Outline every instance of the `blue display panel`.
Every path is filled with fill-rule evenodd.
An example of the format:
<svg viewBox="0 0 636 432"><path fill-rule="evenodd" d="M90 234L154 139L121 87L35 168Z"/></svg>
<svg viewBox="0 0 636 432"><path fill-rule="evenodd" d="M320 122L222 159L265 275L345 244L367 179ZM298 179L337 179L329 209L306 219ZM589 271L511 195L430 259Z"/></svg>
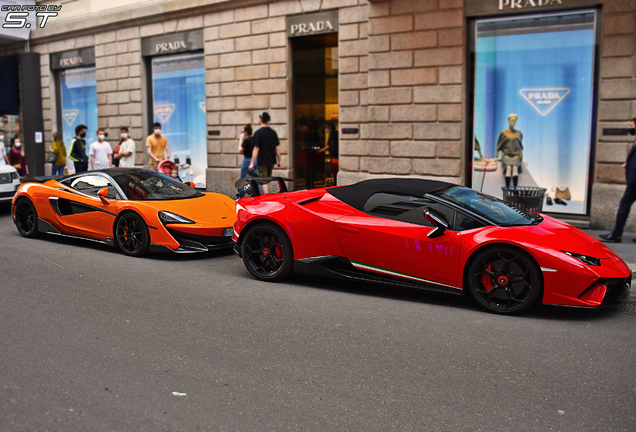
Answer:
<svg viewBox="0 0 636 432"><path fill-rule="evenodd" d="M63 139L68 152L72 140L75 136L75 127L82 124L87 126L87 131L86 140L87 146L86 151L88 155L88 147L92 142L96 140L96 131L98 127L97 98L95 68L92 67L65 70L60 73L60 90L61 98ZM74 166L72 161L68 158L67 163L67 167L70 173L74 173Z"/></svg>
<svg viewBox="0 0 636 432"><path fill-rule="evenodd" d="M551 14L513 19L478 20L475 27L475 78L474 133L473 188L500 197L506 182L504 171L506 165L518 165L518 186L538 186L546 189L553 202L551 206L544 203L543 212L585 214L587 207L589 166L592 141L592 108L594 73L595 27L596 18L594 10L573 13ZM515 157L508 141L508 159L502 158L495 160L498 142L505 146L506 138L515 135L519 138ZM510 132L510 114L517 114L516 124ZM554 203L554 197L561 197L560 204Z"/></svg>
<svg viewBox="0 0 636 432"><path fill-rule="evenodd" d="M179 167L179 175L183 181L193 181L197 186L206 187L205 171L207 166L207 153L204 56L198 55L182 55L159 57L152 60L152 76L154 121L162 124L162 133L167 137L171 152L171 158Z"/></svg>

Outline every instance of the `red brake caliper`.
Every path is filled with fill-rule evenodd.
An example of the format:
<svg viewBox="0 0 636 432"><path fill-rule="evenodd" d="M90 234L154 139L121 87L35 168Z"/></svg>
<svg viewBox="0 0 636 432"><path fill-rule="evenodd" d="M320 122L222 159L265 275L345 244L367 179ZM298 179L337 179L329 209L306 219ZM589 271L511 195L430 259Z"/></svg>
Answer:
<svg viewBox="0 0 636 432"><path fill-rule="evenodd" d="M277 259L280 260L282 259L284 255L282 246L276 245L274 249L275 254Z"/></svg>
<svg viewBox="0 0 636 432"><path fill-rule="evenodd" d="M492 281L491 277L489 276L485 273L483 273L481 277L481 280L482 284L487 292L491 289L493 284ZM492 270L490 261L486 264L486 268L489 272L490 271Z"/></svg>

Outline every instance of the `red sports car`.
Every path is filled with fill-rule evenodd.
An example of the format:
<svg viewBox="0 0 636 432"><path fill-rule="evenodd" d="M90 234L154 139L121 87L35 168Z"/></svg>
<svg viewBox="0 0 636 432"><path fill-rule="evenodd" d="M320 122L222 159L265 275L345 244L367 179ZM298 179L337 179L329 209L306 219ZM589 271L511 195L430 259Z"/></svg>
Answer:
<svg viewBox="0 0 636 432"><path fill-rule="evenodd" d="M606 246L578 229L551 217L515 208L496 198L467 188L443 182L417 179L373 179L351 185L292 192L287 192L280 178L282 193L242 198L237 203L237 220L234 226L235 249L252 275L261 280L272 281L283 279L293 271L308 272L367 281L456 293L469 292L479 305L493 312L506 314L521 312L536 303L581 307L596 307L619 303L628 297L631 284L631 272L627 265ZM256 180L246 187L258 195Z"/></svg>

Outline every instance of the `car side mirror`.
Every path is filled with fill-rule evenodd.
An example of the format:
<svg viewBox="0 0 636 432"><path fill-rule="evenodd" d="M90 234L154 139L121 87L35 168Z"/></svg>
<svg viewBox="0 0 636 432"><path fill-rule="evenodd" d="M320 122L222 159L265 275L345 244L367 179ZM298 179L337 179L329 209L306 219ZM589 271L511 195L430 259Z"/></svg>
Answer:
<svg viewBox="0 0 636 432"><path fill-rule="evenodd" d="M444 214L440 212L429 207L425 207L423 210L425 219L433 225L434 229L430 231L427 235L428 238L435 238L439 237L443 235L445 231L449 227L449 223Z"/></svg>
<svg viewBox="0 0 636 432"><path fill-rule="evenodd" d="M109 193L109 189L106 187L99 190L97 195L105 205L109 205L109 201L105 198L107 198Z"/></svg>
<svg viewBox="0 0 636 432"><path fill-rule="evenodd" d="M185 184L192 188L195 188L195 184L193 182L189 181L187 182L185 182Z"/></svg>

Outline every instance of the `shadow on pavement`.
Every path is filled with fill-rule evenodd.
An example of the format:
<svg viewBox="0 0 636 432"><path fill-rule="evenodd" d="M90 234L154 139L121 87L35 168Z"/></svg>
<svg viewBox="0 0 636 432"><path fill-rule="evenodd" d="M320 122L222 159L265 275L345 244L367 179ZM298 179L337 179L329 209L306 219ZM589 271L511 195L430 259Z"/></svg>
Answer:
<svg viewBox="0 0 636 432"><path fill-rule="evenodd" d="M467 295L457 295L394 286L313 276L294 274L287 284L315 289L333 290L358 295L370 296L426 304L430 304L448 307L451 314L452 308L477 311L487 314L491 314L479 306ZM596 309L575 308L558 306L540 305L513 317L531 319L543 319L561 321L589 321L604 320L614 318L624 313L630 313L630 309L625 304ZM501 316L502 321L509 317Z"/></svg>

